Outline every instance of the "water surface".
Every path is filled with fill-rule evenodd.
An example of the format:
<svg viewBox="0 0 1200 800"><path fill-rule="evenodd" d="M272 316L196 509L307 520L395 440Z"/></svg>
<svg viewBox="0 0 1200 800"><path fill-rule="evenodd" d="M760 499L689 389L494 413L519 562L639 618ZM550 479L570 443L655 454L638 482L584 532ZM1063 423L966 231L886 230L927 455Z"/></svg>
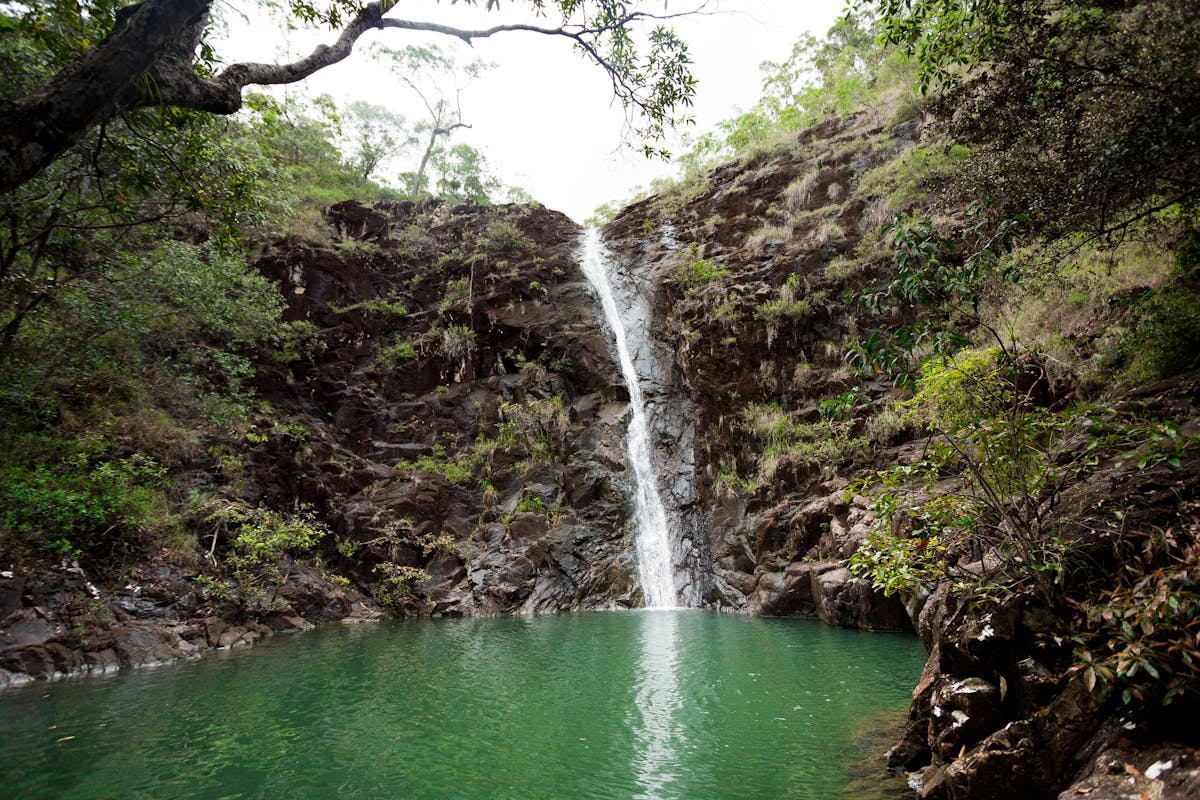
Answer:
<svg viewBox="0 0 1200 800"><path fill-rule="evenodd" d="M28 798L403 798L407 800L578 799L730 800L734 798L818 800L840 797L875 731L901 718L925 656L913 637L840 630L801 620L766 620L693 611L647 611L519 619L453 620L328 628L305 634L275 637L250 650L212 654L198 662L27 686L0 693L0 794Z"/></svg>

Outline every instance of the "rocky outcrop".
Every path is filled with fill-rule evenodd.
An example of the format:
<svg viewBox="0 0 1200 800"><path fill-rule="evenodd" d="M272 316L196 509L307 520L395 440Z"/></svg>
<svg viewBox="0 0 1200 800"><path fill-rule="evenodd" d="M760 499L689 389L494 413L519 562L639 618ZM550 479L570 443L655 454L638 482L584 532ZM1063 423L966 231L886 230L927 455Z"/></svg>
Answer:
<svg viewBox="0 0 1200 800"><path fill-rule="evenodd" d="M337 589L309 566L291 563L287 580L276 588L267 602L250 606L241 602L215 600L188 577L194 573L164 559L154 559L133 570L123 586L100 589L75 565L0 575L0 680L0 687L82 673L103 673L126 668L150 666L199 657L206 649L245 647L272 633L309 630L318 622L357 622L378 620L385 615L373 601L352 589Z"/></svg>
<svg viewBox="0 0 1200 800"><path fill-rule="evenodd" d="M325 553L337 570L405 615L530 613L636 604L622 482L625 393L595 313L595 300L577 265L580 230L564 216L538 207L453 207L433 204L395 204L368 211L346 203L331 210L344 245L334 251L285 245L259 262L289 298L288 318L313 324L321 332L301 359L260 373L259 390L274 406L302 425L310 438L300 458L269 446L256 456L255 483L269 503L295 500L317 506L336 529L339 544Z"/></svg>
<svg viewBox="0 0 1200 800"><path fill-rule="evenodd" d="M704 605L753 613L814 616L837 625L904 630L912 627L901 603L862 586L845 571L845 561L869 527L867 500L843 498L846 480L834 478L841 464L785 455L768 470L761 466L762 444L756 440L746 417L757 407L770 404L797 421L820 421L819 404L848 393L865 401L885 398L890 388L852 375L841 362L848 330L865 331L878 322L830 299L875 279L882 267L871 260L852 274L836 274L827 267L853 251L878 222L852 190L864 174L910 146L915 127L889 130L868 114L832 121L806 132L794 148L714 169L691 194L653 197L629 207L605 229L612 246L635 269L651 306L649 317L664 351L655 369L673 403L658 424L672 462L660 465L663 473L689 476L686 494L675 497L686 530L694 531L695 551L708 577L701 588ZM883 434L872 457L885 464L897 442Z"/></svg>
<svg viewBox="0 0 1200 800"><path fill-rule="evenodd" d="M329 240L276 242L258 259L259 270L279 284L295 338L279 353L262 353L255 378L258 393L271 407L250 432L244 467L226 474L198 473L180 479L219 507L301 509L330 531L304 564L284 560L270 568L279 577L251 587L226 560L235 546L230 525L206 523L203 509L195 513L197 548L151 554L124 580L67 571L17 573L0 583L7 605L0 623L0 665L8 681L193 657L205 648L247 645L266 633L381 616L535 613L639 604L624 487L627 395L597 319L594 297L577 265L580 229L563 215L536 206L454 207L434 203L339 204L328 210Z"/></svg>

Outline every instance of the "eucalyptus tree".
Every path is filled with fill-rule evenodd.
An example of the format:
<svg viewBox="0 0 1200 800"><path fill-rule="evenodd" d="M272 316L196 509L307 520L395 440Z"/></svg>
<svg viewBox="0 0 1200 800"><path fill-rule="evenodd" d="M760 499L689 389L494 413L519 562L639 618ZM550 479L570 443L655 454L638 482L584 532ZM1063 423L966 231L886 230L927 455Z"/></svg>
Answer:
<svg viewBox="0 0 1200 800"><path fill-rule="evenodd" d="M419 196L425 191L426 173L431 158L439 147L439 139L447 139L457 130L472 127L465 120L460 96L468 84L494 65L477 59L461 67L453 57L436 45L424 46L410 45L400 49L378 46L372 49L372 54L377 60L390 65L391 71L420 101L426 111L426 117L414 126L413 137L425 141L416 170L408 174L407 190L410 195Z"/></svg>
<svg viewBox="0 0 1200 800"><path fill-rule="evenodd" d="M358 100L347 105L342 116L344 127L348 128L350 166L365 180L371 179L384 166L417 142L406 118L384 106Z"/></svg>
<svg viewBox="0 0 1200 800"><path fill-rule="evenodd" d="M289 63L240 62L221 66L208 35L214 0L144 0L131 4L110 0L84 0L77 4L43 0L3 4L3 28L20 35L39 66L0 100L0 117L7 122L0 134L0 191L14 189L44 169L89 132L128 112L144 108L180 108L229 115L241 108L246 87L294 83L348 57L360 37L369 30L412 31L447 35L467 43L501 34L531 33L564 39L609 75L613 92L630 115L631 132L647 152L658 153L667 128L681 119L696 90L687 45L664 23L676 14L653 13L625 0L525 0L537 23L500 24L475 30L397 17L397 0L287 0L292 15L303 24L325 26L336 33L334 40ZM461 0L493 11L500 0ZM638 43L634 29L646 27L644 42Z"/></svg>

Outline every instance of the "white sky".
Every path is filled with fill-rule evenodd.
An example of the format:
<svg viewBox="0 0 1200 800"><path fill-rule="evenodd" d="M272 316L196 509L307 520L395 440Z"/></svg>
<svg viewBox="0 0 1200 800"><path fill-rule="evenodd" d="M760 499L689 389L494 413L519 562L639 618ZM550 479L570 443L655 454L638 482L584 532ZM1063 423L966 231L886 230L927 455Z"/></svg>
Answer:
<svg viewBox="0 0 1200 800"><path fill-rule="evenodd" d="M451 37L385 29L365 35L349 59L315 74L302 85L308 95L328 93L341 105L360 98L416 119L424 112L419 100L380 64L365 57L361 51L374 40L399 48L413 43L436 43L463 63L478 57L497 66L467 86L461 97L464 118L473 128L456 132L453 142L465 142L485 153L492 171L508 184L520 185L545 205L582 222L601 203L624 199L654 178L675 172L671 165L646 159L620 142L624 116L619 104L613 101L607 74L574 51L565 38L515 32L477 40L473 48ZM676 19L672 24L689 45L699 88L691 112L698 123L687 130L696 135L754 103L761 93L760 62L785 59L801 33L823 34L836 20L844 0L708 0L708 14ZM275 61L288 46L293 57L334 36L329 31L315 37L295 33L288 44L273 25L258 16L245 20L230 18L229 44L219 49L223 60ZM512 0L490 15L477 7L430 0L401 0L389 16L475 29L513 21L531 21L524 3ZM667 11L678 12L697 6L702 0L672 0ZM644 0L642 9L658 13L662 5L655 0ZM415 168L415 164L394 164L392 172ZM553 27L554 18L537 22Z"/></svg>

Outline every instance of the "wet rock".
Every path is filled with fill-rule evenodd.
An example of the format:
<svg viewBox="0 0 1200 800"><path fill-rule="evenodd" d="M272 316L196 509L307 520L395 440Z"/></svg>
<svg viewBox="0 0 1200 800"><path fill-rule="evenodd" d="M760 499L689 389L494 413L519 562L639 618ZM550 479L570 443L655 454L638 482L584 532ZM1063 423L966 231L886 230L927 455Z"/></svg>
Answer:
<svg viewBox="0 0 1200 800"><path fill-rule="evenodd" d="M931 712L934 722L932 727L938 732L932 744L934 750L944 761L950 761L964 749L972 746L995 729L1001 717L999 693L998 688L980 678L968 678L935 686L931 701Z"/></svg>
<svg viewBox="0 0 1200 800"><path fill-rule="evenodd" d="M1151 797L1160 800L1195 800L1200 797L1200 750L1186 745L1169 743L1157 744L1145 744L1123 737L1105 747L1088 762L1070 786L1057 796L1061 800L1085 797L1089 800L1125 800L1131 798Z"/></svg>
<svg viewBox="0 0 1200 800"><path fill-rule="evenodd" d="M812 573L812 593L817 609L817 617L828 624L844 627L885 630L911 630L911 623L899 597L886 597L865 582L854 579L848 568L839 567L818 574Z"/></svg>
<svg viewBox="0 0 1200 800"><path fill-rule="evenodd" d="M49 619L44 612L37 608L24 608L11 613L0 623L0 648L40 644L62 632L63 628Z"/></svg>

